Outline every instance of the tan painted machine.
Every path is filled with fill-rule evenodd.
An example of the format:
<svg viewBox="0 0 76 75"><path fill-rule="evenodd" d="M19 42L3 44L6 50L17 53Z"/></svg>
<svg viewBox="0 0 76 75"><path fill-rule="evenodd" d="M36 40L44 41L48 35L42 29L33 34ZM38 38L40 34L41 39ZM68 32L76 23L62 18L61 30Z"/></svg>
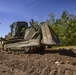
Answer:
<svg viewBox="0 0 76 75"><path fill-rule="evenodd" d="M8 50L13 51L11 50L17 51L15 50L29 52L39 49L42 50L40 51L44 50L44 48L51 46L56 45L60 45L60 42L57 36L53 30L52 31L51 27L44 22L42 23L36 28L34 24L35 24L33 20L30 22L30 27L27 26L29 25L25 22L15 22L10 26L11 28L11 33L8 34L5 39L3 47L5 49L3 50L10 51Z"/></svg>

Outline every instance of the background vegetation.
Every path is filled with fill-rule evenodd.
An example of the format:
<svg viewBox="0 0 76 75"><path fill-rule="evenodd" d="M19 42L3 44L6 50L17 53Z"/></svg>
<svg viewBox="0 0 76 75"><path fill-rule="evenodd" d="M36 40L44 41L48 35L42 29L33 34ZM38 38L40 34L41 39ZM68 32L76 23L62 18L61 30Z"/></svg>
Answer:
<svg viewBox="0 0 76 75"><path fill-rule="evenodd" d="M54 19L55 15L52 13L49 14L49 16L50 18L45 21L52 27L52 28L56 33L58 36L60 40L62 45L76 45L76 15L72 14L70 14L65 10L64 10L61 15L60 18L56 19Z"/></svg>
<svg viewBox="0 0 76 75"><path fill-rule="evenodd" d="M59 38L61 43L61 45L66 46L67 45L68 46L72 45L76 45L76 15L72 14L69 14L68 11L64 10L61 15L60 18L55 19L55 15L52 13L49 14L49 19L46 20L46 23L50 25L50 28L51 26L54 31L55 31ZM37 24L37 20L35 23Z"/></svg>

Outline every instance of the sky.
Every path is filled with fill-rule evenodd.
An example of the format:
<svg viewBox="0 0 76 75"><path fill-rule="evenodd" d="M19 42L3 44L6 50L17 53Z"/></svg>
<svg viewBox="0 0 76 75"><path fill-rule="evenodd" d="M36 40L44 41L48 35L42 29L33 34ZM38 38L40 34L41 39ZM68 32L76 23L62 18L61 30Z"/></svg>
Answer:
<svg viewBox="0 0 76 75"><path fill-rule="evenodd" d="M33 19L36 21L42 22L43 21L47 21L45 20L49 18L49 16L47 15L53 12L55 16L55 18L59 18L63 11L66 10L69 12L67 13L74 14L76 15L76 9L75 11L76 5L76 0L0 0L0 38L1 36L3 37L8 34L9 31L10 33L10 25L14 22L21 21L25 21L29 23L29 20L30 22L32 18Z"/></svg>

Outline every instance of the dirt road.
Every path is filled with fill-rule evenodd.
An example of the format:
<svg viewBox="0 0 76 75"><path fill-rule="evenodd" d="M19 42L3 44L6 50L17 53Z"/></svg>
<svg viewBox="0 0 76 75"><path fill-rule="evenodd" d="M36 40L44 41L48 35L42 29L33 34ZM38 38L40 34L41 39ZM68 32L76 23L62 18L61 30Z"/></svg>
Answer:
<svg viewBox="0 0 76 75"><path fill-rule="evenodd" d="M6 52L2 50L0 50L0 75L76 75L76 55L71 49L67 50L65 49L61 49L59 50L48 50L43 53L39 53L23 54L9 54Z"/></svg>

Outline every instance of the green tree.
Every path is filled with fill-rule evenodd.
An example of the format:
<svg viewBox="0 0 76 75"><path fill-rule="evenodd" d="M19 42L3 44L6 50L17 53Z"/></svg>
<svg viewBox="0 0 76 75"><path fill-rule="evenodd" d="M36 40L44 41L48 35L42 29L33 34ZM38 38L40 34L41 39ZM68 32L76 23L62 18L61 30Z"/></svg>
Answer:
<svg viewBox="0 0 76 75"><path fill-rule="evenodd" d="M46 23L50 25L53 24L54 24L55 20L54 17L56 16L52 13L51 13L47 16L49 16L49 19L46 20Z"/></svg>
<svg viewBox="0 0 76 75"><path fill-rule="evenodd" d="M48 23L56 33L58 36L60 40L62 45L76 45L76 38L75 40L76 34L76 15L72 14L70 14L65 10L64 10L61 15L60 18L59 18L55 20L53 14L50 15L50 19L49 19L45 22L49 22ZM54 18L54 22L53 20Z"/></svg>

